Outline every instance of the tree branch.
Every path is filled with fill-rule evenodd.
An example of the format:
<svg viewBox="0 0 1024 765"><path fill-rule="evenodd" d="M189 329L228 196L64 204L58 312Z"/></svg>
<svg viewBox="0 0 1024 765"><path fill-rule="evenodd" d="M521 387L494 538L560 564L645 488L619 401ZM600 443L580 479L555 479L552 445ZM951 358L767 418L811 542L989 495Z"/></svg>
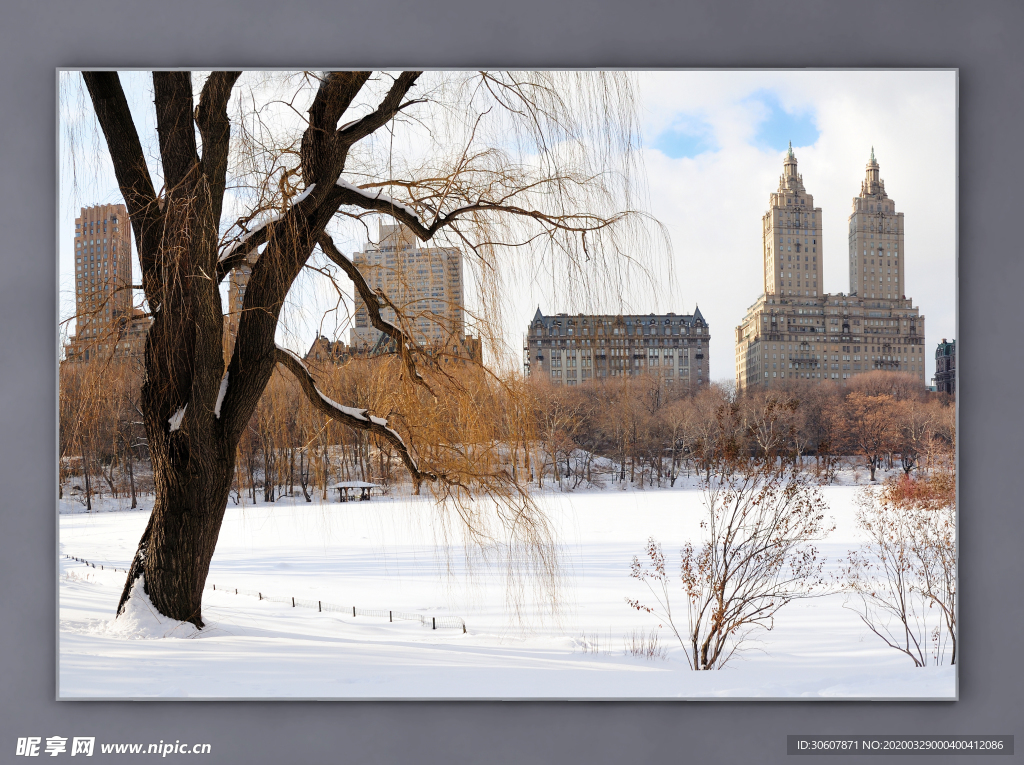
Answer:
<svg viewBox="0 0 1024 765"><path fill-rule="evenodd" d="M371 432L384 438L396 448L405 465L417 482L426 479L433 481L438 479L435 473L420 470L401 436L394 430L388 427L387 420L370 415L367 410L342 406L320 392L307 368L299 357L287 350L277 347L275 361L287 368L295 377L312 405L327 416L350 427Z"/></svg>
<svg viewBox="0 0 1024 765"><path fill-rule="evenodd" d="M391 120L399 111L416 102L412 101L403 103L402 99L423 72L416 71L405 71L396 79L388 93L375 111L349 125L344 127L338 131L338 137L342 145L348 147L365 137L371 134Z"/></svg>
<svg viewBox="0 0 1024 765"><path fill-rule="evenodd" d="M159 71L153 73L153 79L158 133L162 164L167 189L170 194L192 173L199 163L195 135L191 73L178 71Z"/></svg>
<svg viewBox="0 0 1024 765"><path fill-rule="evenodd" d="M153 273L162 232L162 217L139 137L117 72L82 72L98 120L105 138L118 183L128 211L144 276Z"/></svg>
<svg viewBox="0 0 1024 765"><path fill-rule="evenodd" d="M243 264L254 250L269 240L270 230L267 225L263 225L233 243L221 255L217 264L216 279L219 284L231 270Z"/></svg>
<svg viewBox="0 0 1024 765"><path fill-rule="evenodd" d="M199 128L202 140L202 155L201 166L210 186L213 217L215 221L220 221L225 184L230 136L230 123L227 112L227 107L234 84L241 75L240 71L232 72L212 72L204 85L196 112L196 123Z"/></svg>
<svg viewBox="0 0 1024 765"><path fill-rule="evenodd" d="M339 179L328 200L337 206L345 204L388 214L405 225L422 241L429 241L440 229L451 225L467 214L480 211L496 211L534 219L555 229L578 233L600 230L613 224L629 213L621 213L609 219L586 214L555 216L536 210L529 210L518 206L481 200L458 208L445 215L439 215L432 224L426 226L413 208L378 191L374 193Z"/></svg>
<svg viewBox="0 0 1024 765"><path fill-rule="evenodd" d="M309 124L302 137L300 155L303 177L307 184L321 182L329 178L335 178L340 174L344 160L344 152L337 152L338 136L337 125L340 118L370 77L370 72L329 72L321 82L309 111Z"/></svg>
<svg viewBox="0 0 1024 765"><path fill-rule="evenodd" d="M320 236L318 243L322 251L343 270L354 284L367 309L371 324L376 328L393 339L411 380L425 387L432 395L436 395L417 370L409 345L416 347L415 342L401 329L381 317L380 308L382 303L393 310L397 316L402 314L383 292L375 293L366 282L362 274L351 260L338 250L329 234L325 232Z"/></svg>

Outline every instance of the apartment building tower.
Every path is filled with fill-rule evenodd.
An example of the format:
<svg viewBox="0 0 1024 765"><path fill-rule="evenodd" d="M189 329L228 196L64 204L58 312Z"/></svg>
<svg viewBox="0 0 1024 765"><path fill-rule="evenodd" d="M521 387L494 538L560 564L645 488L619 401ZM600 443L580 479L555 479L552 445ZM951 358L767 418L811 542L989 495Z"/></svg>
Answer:
<svg viewBox="0 0 1024 765"><path fill-rule="evenodd" d="M451 247L424 247L409 229L401 225L380 224L378 243L366 243L362 252L353 253L353 261L371 289L382 291L403 314L408 329L416 343L423 347L457 345L463 341L465 331L464 310L463 260L461 250ZM350 345L356 349L371 349L382 341L382 333L370 323L366 304L357 292L355 296L355 321L350 333ZM389 322L396 321L395 312L389 308L382 308L382 317Z"/></svg>
<svg viewBox="0 0 1024 765"><path fill-rule="evenodd" d="M542 376L556 384L575 385L598 379L649 374L658 375L667 382L694 389L709 383L709 328L698 307L692 315L661 314L635 315L571 315L562 313L546 317L538 308L528 328L524 348L524 371L527 376Z"/></svg>
<svg viewBox="0 0 1024 765"><path fill-rule="evenodd" d="M859 195L854 197L848 221L849 293L828 294L823 291L823 215L805 189L791 145L785 157L778 190L769 196L769 209L763 217L764 292L748 309L742 322L735 330L736 389L777 386L793 380L832 381L844 386L852 376L878 370L910 372L925 385L925 318L905 294L904 218L886 192L872 148Z"/></svg>

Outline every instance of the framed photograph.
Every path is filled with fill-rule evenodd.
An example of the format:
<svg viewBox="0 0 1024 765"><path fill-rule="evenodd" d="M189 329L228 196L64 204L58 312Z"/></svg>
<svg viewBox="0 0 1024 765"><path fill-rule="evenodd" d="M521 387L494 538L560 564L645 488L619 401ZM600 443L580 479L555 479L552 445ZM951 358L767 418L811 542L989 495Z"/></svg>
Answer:
<svg viewBox="0 0 1024 765"><path fill-rule="evenodd" d="M957 699L957 70L824 70L490 71L70 70L59 72L59 259L58 698L63 699Z"/></svg>

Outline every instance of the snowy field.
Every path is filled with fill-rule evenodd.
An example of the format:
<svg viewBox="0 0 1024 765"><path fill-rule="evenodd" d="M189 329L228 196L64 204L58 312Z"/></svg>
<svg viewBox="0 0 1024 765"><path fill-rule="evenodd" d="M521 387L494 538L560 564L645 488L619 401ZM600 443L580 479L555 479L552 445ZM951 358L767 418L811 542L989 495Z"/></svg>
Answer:
<svg viewBox="0 0 1024 765"><path fill-rule="evenodd" d="M500 566L475 565L470 576L460 551L438 552L435 513L428 498L383 498L364 503L307 503L286 498L272 504L229 506L213 561L203 608L206 630L160 620L140 601L120 620L112 617L126 575L99 566L127 567L147 520L151 499L143 499L139 511L116 510L117 501L106 500L90 515L76 502L61 502L60 553L96 562L97 568L59 557L61 698L485 698L520 699L756 697L899 698L955 698L955 668L919 668L871 634L838 593L789 605L778 613L774 630L760 633L751 648L721 671L693 672L668 627L656 631L667 658L647 659L631 656L624 648L630 632L658 629L658 618L629 609L624 598L652 601L644 585L629 577L629 565L651 535L663 543L670 571L677 570L679 545L698 538L703 496L692 485L675 489L617 490L543 494L540 499L559 531L564 563L563 606L559 619L541 618L537 604L526 598L523 623L509 619L504 573ZM822 489L837 528L820 547L833 571L839 557L858 544L853 501L857 488L841 484ZM305 609L222 590L255 590L273 596L423 614L427 624ZM431 616L461 616L468 629L430 629ZM676 590L678 612L683 611L681 590Z"/></svg>

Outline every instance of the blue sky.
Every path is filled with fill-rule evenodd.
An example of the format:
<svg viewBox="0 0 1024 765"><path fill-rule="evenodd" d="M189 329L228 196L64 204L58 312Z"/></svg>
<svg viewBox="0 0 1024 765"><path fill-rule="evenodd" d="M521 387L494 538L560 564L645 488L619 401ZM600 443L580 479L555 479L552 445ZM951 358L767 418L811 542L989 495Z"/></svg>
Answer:
<svg viewBox="0 0 1024 765"><path fill-rule="evenodd" d="M821 135L816 123L816 116L812 107L786 108L782 104L777 93L768 89L759 89L741 101L754 114L750 125L756 130L752 139L752 144L766 151L785 151L790 143L796 147L813 146ZM713 123L702 112L684 112L677 115L672 125L647 140L648 145L672 159L693 158L705 153L718 150L720 146Z"/></svg>

